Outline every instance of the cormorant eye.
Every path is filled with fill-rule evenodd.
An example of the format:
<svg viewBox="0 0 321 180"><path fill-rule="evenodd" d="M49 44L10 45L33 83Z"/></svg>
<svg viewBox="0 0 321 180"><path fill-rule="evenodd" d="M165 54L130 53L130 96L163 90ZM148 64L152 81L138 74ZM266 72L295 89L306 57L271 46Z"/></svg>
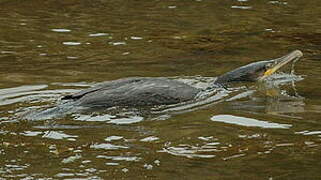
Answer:
<svg viewBox="0 0 321 180"><path fill-rule="evenodd" d="M273 68L273 64L272 63L268 63L267 65L266 63L265 69L267 70L271 68L272 66Z"/></svg>

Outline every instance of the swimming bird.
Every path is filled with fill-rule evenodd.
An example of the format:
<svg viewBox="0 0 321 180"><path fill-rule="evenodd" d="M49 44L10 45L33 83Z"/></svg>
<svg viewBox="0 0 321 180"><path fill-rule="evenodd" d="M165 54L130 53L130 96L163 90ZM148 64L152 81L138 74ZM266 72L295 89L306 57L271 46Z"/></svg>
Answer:
<svg viewBox="0 0 321 180"><path fill-rule="evenodd" d="M107 107L122 106L131 107L146 106L167 105L180 103L194 100L202 90L182 82L172 79L161 77L134 77L128 78L104 82L90 88L82 90L74 94L66 95L61 99L75 102L77 105L85 107ZM252 81L262 81L285 65L298 59L304 55L300 50L296 50L280 58L255 62L245 65L217 77L217 78L211 85L212 88L220 87L224 87L228 84L233 82Z"/></svg>

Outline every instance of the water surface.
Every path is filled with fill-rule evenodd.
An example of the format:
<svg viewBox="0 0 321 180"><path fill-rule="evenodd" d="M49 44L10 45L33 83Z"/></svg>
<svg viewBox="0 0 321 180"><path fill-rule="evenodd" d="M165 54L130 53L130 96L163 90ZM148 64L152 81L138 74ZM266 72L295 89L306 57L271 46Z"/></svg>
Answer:
<svg viewBox="0 0 321 180"><path fill-rule="evenodd" d="M320 179L321 101L320 95L321 22L320 18L321 2L316 0L270 1L238 0L224 1L194 0L182 1L125 1L121 0L97 1L32 1L0 0L0 179L36 179L40 178L67 179L85 178L90 179L275 179ZM295 64L295 75L291 74L291 64L266 84L243 84L225 91L220 91L211 99L195 106L175 107L171 109L157 109L151 114L141 114L139 109L132 110L112 109L108 111L75 113L49 120L27 121L21 118L24 113L51 108L60 103L60 97L103 81L135 76L162 77L173 77L203 86L204 77L213 77L253 61L279 57L296 49L302 50L305 56Z"/></svg>

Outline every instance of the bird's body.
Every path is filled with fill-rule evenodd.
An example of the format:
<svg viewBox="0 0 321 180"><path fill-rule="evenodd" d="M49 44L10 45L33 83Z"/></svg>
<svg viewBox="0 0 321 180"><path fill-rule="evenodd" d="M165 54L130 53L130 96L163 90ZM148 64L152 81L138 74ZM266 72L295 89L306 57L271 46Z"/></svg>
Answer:
<svg viewBox="0 0 321 180"><path fill-rule="evenodd" d="M193 100L195 96L202 90L182 82L173 79L163 78L141 77L131 77L133 78L128 78L105 82L91 88L83 90L79 92L72 95L65 96L63 99L71 99L77 101L79 105L83 106L92 107L98 106L101 107L124 106L145 106L164 105L175 104L179 103Z"/></svg>
<svg viewBox="0 0 321 180"><path fill-rule="evenodd" d="M195 99L195 98L202 90L176 80L166 78L134 77L105 82L91 88L83 90L77 93L63 97L62 99L69 100L73 100L77 105L87 107L102 107L125 106L137 107L138 106L144 106L167 105L190 101ZM226 84L237 81L254 81L261 80L270 75L286 64L299 58L303 55L301 51L296 50L280 58L256 62L243 66L219 76L211 86L214 87L224 87Z"/></svg>

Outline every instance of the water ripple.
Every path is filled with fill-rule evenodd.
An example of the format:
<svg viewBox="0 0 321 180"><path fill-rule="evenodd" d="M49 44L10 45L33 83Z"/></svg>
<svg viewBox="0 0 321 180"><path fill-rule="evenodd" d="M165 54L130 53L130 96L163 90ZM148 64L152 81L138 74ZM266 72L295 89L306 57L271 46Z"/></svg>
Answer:
<svg viewBox="0 0 321 180"><path fill-rule="evenodd" d="M95 37L106 36L110 35L107 33L93 33L88 35L90 36L88 37Z"/></svg>
<svg viewBox="0 0 321 180"><path fill-rule="evenodd" d="M114 115L107 114L95 115L96 114L89 115L83 114L79 114L73 119L81 121L88 121L86 122L93 121L97 121L106 122L114 124L130 124L140 122L144 120L144 117L140 116L134 115L129 116L121 117Z"/></svg>
<svg viewBox="0 0 321 180"><path fill-rule="evenodd" d="M154 141L159 140L159 138L154 136L150 136L145 138L144 138L139 141L144 142L150 142Z"/></svg>
<svg viewBox="0 0 321 180"><path fill-rule="evenodd" d="M231 6L232 9L241 9L245 10L252 9L252 6Z"/></svg>
<svg viewBox="0 0 321 180"><path fill-rule="evenodd" d="M157 152L165 152L175 156L181 156L189 158L213 158L217 156L213 154L205 154L203 153L212 152L217 152L221 151L217 149L216 146L207 145L199 146L201 147L195 146L193 146L185 144L181 144L178 146L173 146L165 147L161 150Z"/></svg>
<svg viewBox="0 0 321 180"><path fill-rule="evenodd" d="M45 131L43 136L41 137L46 138L59 140L64 139L66 139L70 141L74 141L76 140L75 138L79 136L75 135L70 135L66 134L62 131Z"/></svg>
<svg viewBox="0 0 321 180"><path fill-rule="evenodd" d="M115 145L108 143L103 143L99 144L94 144L90 146L90 148L97 149L111 150L122 149L127 149L129 148L125 146Z"/></svg>
<svg viewBox="0 0 321 180"><path fill-rule="evenodd" d="M51 29L51 31L56 32L71 32L71 30L70 29L56 28L55 29Z"/></svg>
<svg viewBox="0 0 321 180"><path fill-rule="evenodd" d="M238 116L228 115L216 115L212 117L211 120L217 122L221 122L225 123L232 124L249 127L253 127L268 128L277 128L284 129L288 129L293 126L289 124L286 124L274 123L270 122L262 121L251 118L247 118Z"/></svg>
<svg viewBox="0 0 321 180"><path fill-rule="evenodd" d="M121 42L109 42L108 44L115 46L122 45L126 45L127 43L123 41L119 41Z"/></svg>
<svg viewBox="0 0 321 180"><path fill-rule="evenodd" d="M139 161L141 158L134 156L109 156L103 155L99 155L95 158L107 159L117 161Z"/></svg>
<svg viewBox="0 0 321 180"><path fill-rule="evenodd" d="M79 42L75 42L67 41L68 42L63 42L64 45L73 46L81 45L83 43Z"/></svg>
<svg viewBox="0 0 321 180"><path fill-rule="evenodd" d="M110 136L106 138L105 137L105 141L109 141L107 142L111 141L114 141L119 140L124 138L121 136Z"/></svg>

